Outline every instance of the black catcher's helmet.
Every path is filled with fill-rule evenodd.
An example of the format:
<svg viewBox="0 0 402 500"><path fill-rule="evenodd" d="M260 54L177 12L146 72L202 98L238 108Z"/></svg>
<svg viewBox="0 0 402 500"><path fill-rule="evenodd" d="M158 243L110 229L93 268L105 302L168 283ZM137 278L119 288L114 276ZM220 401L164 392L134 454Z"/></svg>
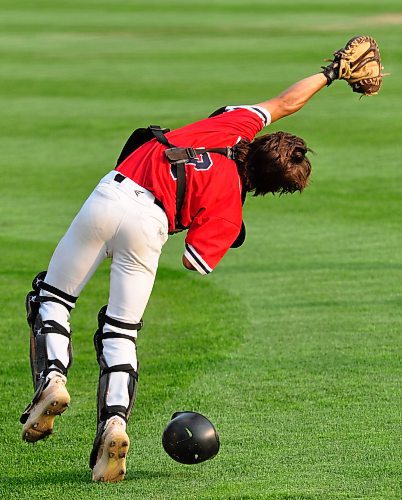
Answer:
<svg viewBox="0 0 402 500"><path fill-rule="evenodd" d="M194 464L202 462L212 458L218 453L220 444L218 435L214 426L205 416L195 412L177 412L172 415L172 419L166 427L163 433L162 443L165 450L171 458L178 462L186 464Z"/></svg>

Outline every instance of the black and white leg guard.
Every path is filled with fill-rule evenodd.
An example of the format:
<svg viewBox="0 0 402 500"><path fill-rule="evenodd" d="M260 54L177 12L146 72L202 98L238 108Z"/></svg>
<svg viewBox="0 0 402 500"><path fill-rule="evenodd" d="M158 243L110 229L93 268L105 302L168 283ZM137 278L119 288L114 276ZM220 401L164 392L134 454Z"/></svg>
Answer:
<svg viewBox="0 0 402 500"><path fill-rule="evenodd" d="M44 282L46 272L42 272L35 277L32 284L33 290L28 293L26 300L27 321L30 328L30 359L33 383L35 392L33 399L24 412L20 419L22 423L26 421L33 406L38 402L43 391L47 385L50 372L57 372L66 377L72 361L71 333L68 320L70 312L77 299L54 287Z"/></svg>
<svg viewBox="0 0 402 500"><path fill-rule="evenodd" d="M114 416L118 416L127 423L135 400L138 381L138 364L136 352L136 344L137 332L142 328L142 323L125 323L112 318L106 314L107 305L100 310L98 317L98 329L95 334L94 341L97 357L100 369L97 397L97 432L90 458L90 468L95 466L102 437L107 420Z"/></svg>

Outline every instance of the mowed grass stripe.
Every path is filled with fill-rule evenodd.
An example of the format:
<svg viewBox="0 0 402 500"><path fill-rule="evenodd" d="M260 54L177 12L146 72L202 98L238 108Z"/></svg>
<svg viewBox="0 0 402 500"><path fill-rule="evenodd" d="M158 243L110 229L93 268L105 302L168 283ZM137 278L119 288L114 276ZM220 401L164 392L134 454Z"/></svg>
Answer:
<svg viewBox="0 0 402 500"><path fill-rule="evenodd" d="M158 498L398 498L400 471L400 301L401 193L400 152L400 25L383 25L375 16L400 12L399 2L294 1L138 2L73 1L59 4L47 1L17 4L4 0L0 19L4 84L0 90L2 110L1 261L3 310L0 332L2 342L0 371L3 385L0 426L6 453L0 461L3 472L0 489L6 498L113 498L120 496ZM97 367L92 342L98 308L107 301L108 261L103 265L83 293L73 317L75 360L69 382L74 401L51 440L29 448L20 443L18 417L30 393L27 337L23 301L33 275L45 266L57 241L99 178L113 167L119 148L133 128L154 122L173 127L200 118L224 104L253 103L269 97L293 81L319 69L321 61L353 34L369 30L380 42L387 71L392 71L378 98L359 100L345 84L335 84L310 103L306 110L271 127L301 134L318 154L312 157L314 174L311 186L302 196L248 200L244 209L249 235L244 248L230 252L213 275L203 279L180 268L183 236L173 237L166 246L139 342L141 378L137 403L130 429L133 442L126 483L118 485L92 485L87 462L94 432ZM161 431L172 411L188 408L201 410L213 420L221 434L222 448L217 458L198 467L184 467L168 459L160 444Z"/></svg>

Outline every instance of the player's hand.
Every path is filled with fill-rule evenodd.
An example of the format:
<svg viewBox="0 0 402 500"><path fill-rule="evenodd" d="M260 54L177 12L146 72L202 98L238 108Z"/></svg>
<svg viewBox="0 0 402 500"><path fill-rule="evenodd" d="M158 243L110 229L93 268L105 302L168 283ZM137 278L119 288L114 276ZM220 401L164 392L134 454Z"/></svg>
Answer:
<svg viewBox="0 0 402 500"><path fill-rule="evenodd" d="M183 255L182 260L183 265L186 269L194 271L196 270L195 268L186 257L187 256Z"/></svg>

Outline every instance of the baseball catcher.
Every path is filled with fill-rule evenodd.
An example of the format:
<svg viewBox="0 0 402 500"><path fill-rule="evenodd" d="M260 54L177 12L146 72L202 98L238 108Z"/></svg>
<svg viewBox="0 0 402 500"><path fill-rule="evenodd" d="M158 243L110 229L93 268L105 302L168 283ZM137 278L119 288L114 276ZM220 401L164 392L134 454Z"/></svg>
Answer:
<svg viewBox="0 0 402 500"><path fill-rule="evenodd" d="M171 233L187 230L182 261L185 268L206 275L212 272L228 250L241 245L246 237L241 211L247 192L257 196L302 192L308 185L311 169L306 142L301 138L283 131L256 136L266 126L301 109L315 94L335 80L346 80L355 92L372 95L380 91L382 68L377 44L371 37L359 36L350 40L343 49L336 51L332 60L322 71L299 81L277 96L253 105L224 106L207 118L171 131L154 125L134 132L125 145L114 168L102 178L77 215L56 248L46 271L38 274L27 297L27 320L31 331L30 350L34 395L21 417L23 440L34 443L52 433L55 418L68 408L70 397L66 387L68 371L72 361L70 315L82 290L104 258L111 258L109 303L100 309L94 342L99 369L97 397L97 427L90 459L93 480L114 482L125 478L126 459L130 443L126 428L135 400L139 374L136 344L138 334L143 326L142 317L152 290L162 248Z"/></svg>

